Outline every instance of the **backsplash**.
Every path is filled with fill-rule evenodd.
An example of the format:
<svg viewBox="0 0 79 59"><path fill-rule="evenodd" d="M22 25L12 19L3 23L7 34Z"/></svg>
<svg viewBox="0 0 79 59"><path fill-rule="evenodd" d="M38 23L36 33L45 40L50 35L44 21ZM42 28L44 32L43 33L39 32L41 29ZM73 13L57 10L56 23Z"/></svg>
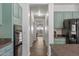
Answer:
<svg viewBox="0 0 79 59"><path fill-rule="evenodd" d="M61 35L62 35L62 29L60 28L56 29L53 30L56 31L56 34Z"/></svg>

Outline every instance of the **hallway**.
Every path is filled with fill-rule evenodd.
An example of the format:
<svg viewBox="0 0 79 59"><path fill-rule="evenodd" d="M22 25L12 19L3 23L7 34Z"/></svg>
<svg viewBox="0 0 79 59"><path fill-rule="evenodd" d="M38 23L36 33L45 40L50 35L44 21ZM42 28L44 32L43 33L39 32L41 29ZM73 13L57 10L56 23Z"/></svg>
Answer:
<svg viewBox="0 0 79 59"><path fill-rule="evenodd" d="M43 37L37 37L37 39L33 44L33 45L30 50L31 56L47 56L47 48L45 44L45 40L44 42Z"/></svg>

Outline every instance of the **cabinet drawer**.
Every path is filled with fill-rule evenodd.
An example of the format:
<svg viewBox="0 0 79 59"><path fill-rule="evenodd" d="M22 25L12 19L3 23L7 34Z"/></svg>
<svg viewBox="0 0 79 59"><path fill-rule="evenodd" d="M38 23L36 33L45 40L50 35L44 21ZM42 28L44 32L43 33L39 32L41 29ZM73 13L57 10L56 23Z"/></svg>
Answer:
<svg viewBox="0 0 79 59"><path fill-rule="evenodd" d="M1 56L13 56L13 53L11 49L10 51L8 51Z"/></svg>
<svg viewBox="0 0 79 59"><path fill-rule="evenodd" d="M7 52L7 51L12 50L13 50L13 48L12 44L9 45L0 49L0 56Z"/></svg>
<svg viewBox="0 0 79 59"><path fill-rule="evenodd" d="M65 42L63 41L58 41L54 42L54 44L65 44Z"/></svg>
<svg viewBox="0 0 79 59"><path fill-rule="evenodd" d="M66 39L64 38L58 38L53 41L66 41Z"/></svg>
<svg viewBox="0 0 79 59"><path fill-rule="evenodd" d="M65 44L66 40L65 38L56 38L58 39L54 39L54 44Z"/></svg>

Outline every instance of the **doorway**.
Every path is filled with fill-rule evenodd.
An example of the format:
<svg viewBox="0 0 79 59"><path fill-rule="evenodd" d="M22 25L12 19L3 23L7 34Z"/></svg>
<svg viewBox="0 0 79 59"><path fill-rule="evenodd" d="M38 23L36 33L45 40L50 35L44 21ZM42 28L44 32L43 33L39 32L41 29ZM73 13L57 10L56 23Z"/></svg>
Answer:
<svg viewBox="0 0 79 59"><path fill-rule="evenodd" d="M47 56L48 50L48 29L47 31L48 25L48 4L30 4L30 55L33 56Z"/></svg>

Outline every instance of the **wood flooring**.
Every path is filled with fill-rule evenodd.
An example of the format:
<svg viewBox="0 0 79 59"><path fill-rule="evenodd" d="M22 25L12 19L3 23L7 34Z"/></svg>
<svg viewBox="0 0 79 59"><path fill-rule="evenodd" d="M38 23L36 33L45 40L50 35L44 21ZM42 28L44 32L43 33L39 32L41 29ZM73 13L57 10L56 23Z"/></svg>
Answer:
<svg viewBox="0 0 79 59"><path fill-rule="evenodd" d="M38 37L36 41L34 42L32 47L30 49L30 55L33 56L47 56L47 52L48 50L46 45L45 44L45 40L44 42L43 37Z"/></svg>

